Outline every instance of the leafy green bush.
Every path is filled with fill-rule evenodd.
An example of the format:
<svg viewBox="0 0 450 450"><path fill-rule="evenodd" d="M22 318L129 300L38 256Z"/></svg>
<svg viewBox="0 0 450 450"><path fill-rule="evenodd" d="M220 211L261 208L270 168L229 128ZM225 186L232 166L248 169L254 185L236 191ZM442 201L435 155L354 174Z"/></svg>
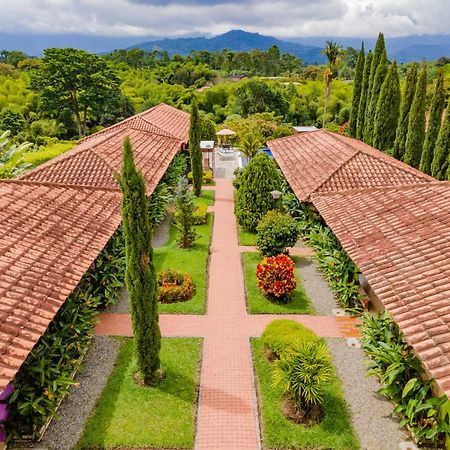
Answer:
<svg viewBox="0 0 450 450"><path fill-rule="evenodd" d="M208 219L207 212L208 206L206 205L197 205L193 213L193 222L195 225L199 225L206 224Z"/></svg>
<svg viewBox="0 0 450 450"><path fill-rule="evenodd" d="M257 245L261 254L264 256L273 256L287 252L287 247L291 247L295 245L298 239L299 229L297 222L290 214L275 210L270 211L262 218L257 227Z"/></svg>
<svg viewBox="0 0 450 450"><path fill-rule="evenodd" d="M34 439L38 437L42 427L55 413L60 400L64 397L73 382L73 375L80 368L84 356L88 349L93 336L95 317L99 307L104 306L115 300L124 280L124 255L120 229L119 229L60 309L44 334L23 363L13 382L15 390L9 401L10 416L7 425L9 440L27 435Z"/></svg>
<svg viewBox="0 0 450 450"><path fill-rule="evenodd" d="M238 223L248 231L255 231L258 224L261 219L267 212L275 207L275 201L270 192L280 188L282 184L282 179L275 162L265 152L261 152L250 161L239 178L239 188L236 193L236 214Z"/></svg>
<svg viewBox="0 0 450 450"><path fill-rule="evenodd" d="M332 371L330 358L324 343L318 342L295 340L288 351L283 352L279 360L274 363L273 374L273 385L281 387L287 397L289 398L296 409L305 413L307 418L313 405L320 405L323 398L323 389L325 384L331 379Z"/></svg>
<svg viewBox="0 0 450 450"><path fill-rule="evenodd" d="M359 291L359 270L342 247L334 235L329 227L325 225L318 212L314 210L307 204L300 204L292 192L287 192L282 197L284 206L298 222L301 236L315 251L315 258L321 271L329 283L330 287L342 306L349 311L357 312L361 312L361 297Z"/></svg>
<svg viewBox="0 0 450 450"><path fill-rule="evenodd" d="M196 291L195 285L190 275L186 273L184 273L170 269L160 272L159 272L157 277L158 289L158 300L162 303L171 303L190 300L195 295Z"/></svg>
<svg viewBox="0 0 450 450"><path fill-rule="evenodd" d="M213 175L211 170L204 170L203 173L203 184L205 185L209 185L213 183ZM193 178L192 173L193 172L189 172L187 176L190 183L192 183Z"/></svg>
<svg viewBox="0 0 450 450"><path fill-rule="evenodd" d="M424 381L425 373L420 361L414 354L412 348L406 343L398 326L386 311L382 316L375 318L365 314L361 330L361 339L362 347L371 359L370 373L379 377L382 386L379 393L387 397L397 405L393 412L399 415L401 420L400 425L403 427L407 426L414 434L421 444L441 447L444 439L450 435L450 425L448 415L441 413L448 409L449 401L445 395L439 398L433 397L431 390L432 380Z"/></svg>
<svg viewBox="0 0 450 450"><path fill-rule="evenodd" d="M174 223L179 232L177 240L179 247L184 248L190 248L198 237L198 236L193 227L194 225L194 216L195 206L193 200L193 194L189 191L186 179L180 181L180 183L176 199L176 207L174 215Z"/></svg>
<svg viewBox="0 0 450 450"><path fill-rule="evenodd" d="M318 338L313 331L299 323L288 319L279 319L271 322L267 325L261 337L264 346L268 349L278 358L286 351L289 351L292 345L293 341L309 341L316 342Z"/></svg>

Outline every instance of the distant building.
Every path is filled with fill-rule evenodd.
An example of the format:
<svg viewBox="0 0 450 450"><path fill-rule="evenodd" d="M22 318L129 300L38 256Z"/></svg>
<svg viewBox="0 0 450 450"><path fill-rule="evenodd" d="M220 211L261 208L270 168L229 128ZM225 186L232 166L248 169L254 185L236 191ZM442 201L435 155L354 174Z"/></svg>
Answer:
<svg viewBox="0 0 450 450"><path fill-rule="evenodd" d="M313 126L293 126L294 130L298 133L303 132L310 132L317 131L318 129L317 127Z"/></svg>

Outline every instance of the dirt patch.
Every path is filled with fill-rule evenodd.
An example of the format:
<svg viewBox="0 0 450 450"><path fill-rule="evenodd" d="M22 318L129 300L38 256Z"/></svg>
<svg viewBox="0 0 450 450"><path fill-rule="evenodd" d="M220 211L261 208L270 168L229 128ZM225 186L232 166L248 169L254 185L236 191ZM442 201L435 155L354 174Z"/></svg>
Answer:
<svg viewBox="0 0 450 450"><path fill-rule="evenodd" d="M315 425L321 422L323 418L323 411L320 405L313 405L307 412L299 410L295 408L292 402L289 398L285 397L282 401L281 405L281 409L285 417L289 420L297 424L302 425L306 427L310 427Z"/></svg>

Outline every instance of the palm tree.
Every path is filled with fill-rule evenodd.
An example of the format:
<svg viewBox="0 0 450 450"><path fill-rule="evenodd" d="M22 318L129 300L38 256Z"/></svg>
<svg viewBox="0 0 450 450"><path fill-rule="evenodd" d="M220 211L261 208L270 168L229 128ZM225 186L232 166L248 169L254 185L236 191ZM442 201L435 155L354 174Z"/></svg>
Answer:
<svg viewBox="0 0 450 450"><path fill-rule="evenodd" d="M333 77L334 70L339 61L339 57L343 52L342 46L335 42L327 40L324 48L321 53L325 55L328 60L328 64L326 68L324 73L325 87L325 97L323 117L323 128L325 124L326 111L331 91L331 85Z"/></svg>
<svg viewBox="0 0 450 450"><path fill-rule="evenodd" d="M244 137L244 138L241 143L241 147L240 149L244 156L248 158L249 160L256 155L257 152L261 145L261 143L257 136L253 133L248 132Z"/></svg>

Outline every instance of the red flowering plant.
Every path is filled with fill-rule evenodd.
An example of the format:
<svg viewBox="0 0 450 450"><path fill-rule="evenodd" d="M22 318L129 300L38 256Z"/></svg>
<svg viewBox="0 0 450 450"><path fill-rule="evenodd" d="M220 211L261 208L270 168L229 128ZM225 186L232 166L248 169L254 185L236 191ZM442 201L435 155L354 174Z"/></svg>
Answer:
<svg viewBox="0 0 450 450"><path fill-rule="evenodd" d="M257 265L256 272L259 289L268 297L272 300L282 303L287 303L293 295L293 292L296 287L297 281L295 274L295 266L293 261L289 256L282 254L270 257L265 257L260 264Z"/></svg>

